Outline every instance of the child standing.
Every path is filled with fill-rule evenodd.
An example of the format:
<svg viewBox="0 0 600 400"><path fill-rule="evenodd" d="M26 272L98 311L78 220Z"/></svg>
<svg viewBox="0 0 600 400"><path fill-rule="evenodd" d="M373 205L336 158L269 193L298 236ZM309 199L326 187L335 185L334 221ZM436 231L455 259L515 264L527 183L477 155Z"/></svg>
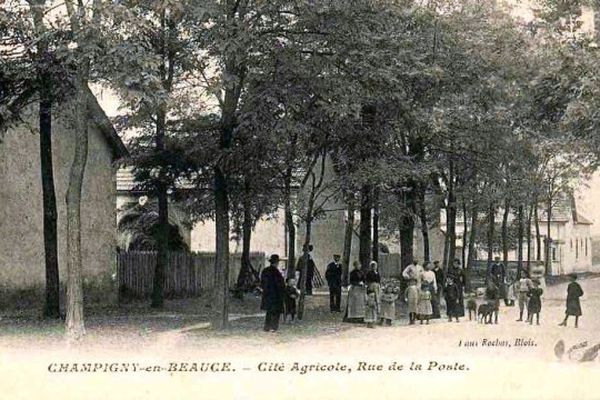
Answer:
<svg viewBox="0 0 600 400"><path fill-rule="evenodd" d="M405 299L407 303L407 309L409 317L409 323L410 325L414 324L416 319L417 313L417 309L419 298L419 290L417 286L417 279L411 279L407 288L405 292Z"/></svg>
<svg viewBox="0 0 600 400"><path fill-rule="evenodd" d="M516 289L518 298L519 312L519 319L516 321L523 321L523 316L524 310L528 308L528 300L529 302L528 294L533 285L531 280L528 276L527 272L523 270L522 277L516 283ZM530 318L527 316L527 320Z"/></svg>
<svg viewBox="0 0 600 400"><path fill-rule="evenodd" d="M432 296L431 297L430 285L427 283L422 283L420 293L419 291L418 312L421 325L425 319L427 325L429 324L429 320L432 314L432 306L431 302Z"/></svg>
<svg viewBox="0 0 600 400"><path fill-rule="evenodd" d="M395 302L399 296L393 290L392 286L385 286L384 292L381 296L381 307L380 324L383 325L384 323L388 326L392 326L392 322L395 318L396 311L395 306Z"/></svg>
<svg viewBox="0 0 600 400"><path fill-rule="evenodd" d="M558 325L562 326L566 326L568 318L571 315L575 317L575 328L579 327L578 326L578 319L582 314L580 302L580 298L584 293L580 285L576 281L578 276L574 273L570 275L571 281L568 286L567 291L566 307L565 318L561 324Z"/></svg>
<svg viewBox="0 0 600 400"><path fill-rule="evenodd" d="M293 322L295 317L296 311L296 305L297 299L300 295L299 291L296 287L296 282L294 278L289 278L286 282L285 295L284 305L285 305L284 323L287 321L287 317L290 316L290 322Z"/></svg>
<svg viewBox="0 0 600 400"><path fill-rule="evenodd" d="M533 288L531 288L528 294L529 298L528 307L528 318L530 326L532 324L534 315L536 316L536 324L539 325L539 317L541 310L541 297L543 293L543 289L540 288L540 283L537 279L533 281Z"/></svg>
<svg viewBox="0 0 600 400"><path fill-rule="evenodd" d="M378 319L378 307L376 294L374 289L367 289L366 302L366 311L364 320L367 324L367 328L374 328L374 324Z"/></svg>
<svg viewBox="0 0 600 400"><path fill-rule="evenodd" d="M514 306L516 298L515 291L516 282L516 278L514 272L510 271L505 279L506 292L507 300L507 306Z"/></svg>

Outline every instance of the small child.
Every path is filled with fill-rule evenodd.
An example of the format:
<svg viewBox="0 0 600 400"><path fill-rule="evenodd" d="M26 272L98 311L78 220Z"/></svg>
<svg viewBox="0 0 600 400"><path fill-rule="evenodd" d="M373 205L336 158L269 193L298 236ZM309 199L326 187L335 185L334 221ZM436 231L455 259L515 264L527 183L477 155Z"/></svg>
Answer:
<svg viewBox="0 0 600 400"><path fill-rule="evenodd" d="M494 324L498 324L499 305L499 301L500 293L498 288L491 280L486 290L486 298L487 302L494 312L490 314L489 323L491 323L492 315L493 314L494 318Z"/></svg>
<svg viewBox="0 0 600 400"><path fill-rule="evenodd" d="M300 294L298 289L296 287L296 282L294 278L289 278L286 282L284 306L285 306L284 323L287 321L287 317L290 316L290 322L293 322L295 317L296 311L296 303L298 298Z"/></svg>
<svg viewBox="0 0 600 400"><path fill-rule="evenodd" d="M516 277L513 271L510 271L506 277L505 279L506 295L506 305L509 306L513 306L515 305L516 295L515 296Z"/></svg>
<svg viewBox="0 0 600 400"><path fill-rule="evenodd" d="M523 314L525 309L528 309L528 303L529 299L528 294L529 290L532 288L533 284L526 271L523 271L520 279L515 284L518 298L519 312L519 319L516 321L523 321ZM529 320L529 315L527 315L527 320Z"/></svg>
<svg viewBox="0 0 600 400"><path fill-rule="evenodd" d="M366 322L368 328L374 328L374 324L378 319L378 307L376 294L374 289L367 289L366 300L366 308L365 317L364 321Z"/></svg>
<svg viewBox="0 0 600 400"><path fill-rule="evenodd" d="M415 279L411 279L407 288L405 292L405 300L407 303L407 309L409 317L409 324L411 325L415 323L417 314L417 309L419 298L419 290L417 287L417 282Z"/></svg>
<svg viewBox="0 0 600 400"><path fill-rule="evenodd" d="M469 320L471 321L474 316L477 320L477 303L475 293L469 293L467 296L467 302L466 304L469 315Z"/></svg>
<svg viewBox="0 0 600 400"><path fill-rule="evenodd" d="M543 289L540 288L540 281L536 279L532 281L534 286L529 290L528 295L529 299L528 306L528 313L529 319L528 321L530 325L532 324L534 315L536 316L536 324L540 325L539 321L539 317L541 310L541 297L543 293Z"/></svg>
<svg viewBox="0 0 600 400"><path fill-rule="evenodd" d="M432 314L432 308L430 286L426 283L422 283L420 293L419 291L418 312L421 325L425 319L427 325L429 324L429 320Z"/></svg>
<svg viewBox="0 0 600 400"><path fill-rule="evenodd" d="M383 293L381 297L381 306L380 325L386 324L386 326L391 326L396 314L395 302L398 298L397 292L396 294L391 286L386 286Z"/></svg>
<svg viewBox="0 0 600 400"><path fill-rule="evenodd" d="M559 326L566 326L568 318L571 315L575 317L575 328L579 327L578 326L578 320L582 313L581 309L580 298L584 293L580 285L576 282L577 278L577 274L574 273L570 275L571 283L569 283L567 290L566 308L565 317L563 321Z"/></svg>

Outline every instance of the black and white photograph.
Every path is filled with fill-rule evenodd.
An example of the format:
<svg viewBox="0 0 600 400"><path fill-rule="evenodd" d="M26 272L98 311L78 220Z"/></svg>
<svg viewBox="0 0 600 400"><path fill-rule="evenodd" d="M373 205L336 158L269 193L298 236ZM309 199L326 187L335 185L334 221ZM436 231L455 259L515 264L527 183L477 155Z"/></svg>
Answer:
<svg viewBox="0 0 600 400"><path fill-rule="evenodd" d="M367 399L600 399L600 75L600 1L585 0L0 0L0 379L3 399Z"/></svg>

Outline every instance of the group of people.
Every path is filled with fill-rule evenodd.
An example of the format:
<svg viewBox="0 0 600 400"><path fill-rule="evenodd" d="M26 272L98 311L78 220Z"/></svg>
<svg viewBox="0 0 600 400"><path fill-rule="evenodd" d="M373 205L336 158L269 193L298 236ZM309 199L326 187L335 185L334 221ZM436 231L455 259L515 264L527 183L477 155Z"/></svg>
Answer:
<svg viewBox="0 0 600 400"><path fill-rule="evenodd" d="M421 265L416 259L402 271L402 276L407 283L403 298L406 302L409 324L415 324L418 319L422 324L441 317L441 299L445 300L447 321L459 321L465 314L465 287L466 279L460 260L456 259L445 273L438 261ZM508 273L497 257L489 270L486 288L484 289L485 305L489 311L489 324L493 320L497 324L501 298L507 306L514 306L518 300L519 316L518 321L523 321L524 312L527 311L526 322L539 324L545 282L543 278L543 266L533 266L528 270L521 270L518 279L512 271ZM343 321L348 322L361 322L372 328L375 324L391 326L396 317L396 303L400 294L400 289L390 284L383 287L377 263L372 261L365 272L356 260L350 273L347 300ZM269 266L262 271L261 277L262 299L261 308L266 311L264 331L277 332L281 314L293 321L296 313L296 304L300 294L294 278L284 279L278 267L280 259L275 253L269 259ZM336 254L328 265L325 276L329 288L330 312L341 312L343 273L340 256ZM567 293L566 319L559 325L566 326L569 316L574 316L576 328L581 314L580 298L584 293L578 283L576 274L572 274ZM467 293L469 316L478 312L477 293ZM306 291L308 295L308 272Z"/></svg>

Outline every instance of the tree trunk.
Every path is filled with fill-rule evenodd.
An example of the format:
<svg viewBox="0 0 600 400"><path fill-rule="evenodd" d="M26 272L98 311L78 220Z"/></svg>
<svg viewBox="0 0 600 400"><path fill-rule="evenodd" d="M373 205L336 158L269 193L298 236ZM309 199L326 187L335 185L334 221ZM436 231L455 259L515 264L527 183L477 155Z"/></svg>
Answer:
<svg viewBox="0 0 600 400"><path fill-rule="evenodd" d="M373 230L372 253L372 260L378 263L379 259L379 189L374 187L373 194L373 227L372 232Z"/></svg>
<svg viewBox="0 0 600 400"><path fill-rule="evenodd" d="M310 213L307 219L305 227L306 227L304 244L303 249L303 254L302 256L304 261L302 264L300 284L300 294L298 302L298 315L297 313L298 320L302 320L304 315L304 309L306 293L307 272L309 259L309 247L311 239L312 225L312 218L309 218L313 211L309 211ZM308 208L312 208L311 204Z"/></svg>
<svg viewBox="0 0 600 400"><path fill-rule="evenodd" d="M539 215L538 208L537 199L535 200L534 209L534 221L536 233L536 261L541 261L541 236L540 232Z"/></svg>
<svg viewBox="0 0 600 400"><path fill-rule="evenodd" d="M503 262L506 268L508 260L508 220L510 209L510 205L508 200L506 198L504 205L504 210L501 230L502 242L502 246Z"/></svg>
<svg viewBox="0 0 600 400"><path fill-rule="evenodd" d="M471 226L469 238L468 251L468 256L467 265L465 270L466 274L466 282L467 290L470 290L470 273L474 265L474 261L476 260L476 256L475 243L477 231L478 225L477 227L478 222L477 218L478 214L478 207L473 205L471 212Z"/></svg>
<svg viewBox="0 0 600 400"><path fill-rule="evenodd" d="M371 260L372 246L372 227L371 223L372 211L370 195L371 197L371 187L367 185L364 185L361 191L360 225L359 232L359 260L361 264L361 268L365 271L368 269Z"/></svg>
<svg viewBox="0 0 600 400"><path fill-rule="evenodd" d="M488 211L488 224L487 247L487 270L488 272L485 277L489 277L489 271L491 267L493 258L493 243L495 228L495 208L493 204L490 204ZM487 283L487 278L486 279L486 285Z"/></svg>
<svg viewBox="0 0 600 400"><path fill-rule="evenodd" d="M251 206L249 196L249 184L246 180L245 185L245 192L243 204L242 238L242 246L241 265L236 285L239 290L240 288L239 295L243 299L243 290L252 280L252 267L250 257L251 239L253 223L251 211Z"/></svg>
<svg viewBox="0 0 600 400"><path fill-rule="evenodd" d="M552 205L552 201L550 198L547 205L547 235L545 243L545 275L550 274L551 270L551 264L552 260L551 251L552 240L551 235L551 225Z"/></svg>
<svg viewBox="0 0 600 400"><path fill-rule="evenodd" d="M427 218L427 214L425 194L425 185L421 185L421 189L419 192L419 216L420 220L421 230L423 241L423 246L424 262L431 262L429 239L429 230Z"/></svg>
<svg viewBox="0 0 600 400"><path fill-rule="evenodd" d="M344 240L344 245L342 259L342 282L344 286L348 286L348 280L350 267L351 257L352 242L354 230L354 200L352 199L348 201L347 216L347 221L345 229Z"/></svg>
<svg viewBox="0 0 600 400"><path fill-rule="evenodd" d="M523 263L523 241L524 231L523 210L523 206L521 203L518 208L518 261L518 270L522 269Z"/></svg>
<svg viewBox="0 0 600 400"><path fill-rule="evenodd" d="M529 210L527 222L527 267L531 266L532 254L531 248L532 242L532 233L531 235L532 220L534 208L533 203L529 208ZM520 270L519 272L519 279L520 277Z"/></svg>
<svg viewBox="0 0 600 400"><path fill-rule="evenodd" d="M66 199L67 235L67 282L66 305L66 318L65 323L67 336L72 339L80 339L85 333L83 310L82 265L81 236L81 204L83 181L86 167L88 151L87 93L87 82L79 76L76 91L75 112L75 132L74 130L75 146L73 160L70 170Z"/></svg>
<svg viewBox="0 0 600 400"><path fill-rule="evenodd" d="M404 204L404 209L400 219L399 229L400 239L401 265L401 270L414 261L414 250L413 252L416 207L416 201L417 195L416 190L416 186L414 182L410 182L409 185L410 190L401 192L401 200Z"/></svg>
<svg viewBox="0 0 600 400"><path fill-rule="evenodd" d="M293 278L295 274L295 267L296 231L291 206L291 169L288 169L288 172L286 176L285 189L284 209L285 215L285 221L287 229L287 240L288 244L287 253L287 278Z"/></svg>
<svg viewBox="0 0 600 400"><path fill-rule="evenodd" d="M216 237L215 280L215 303L217 311L213 324L216 329L226 329L228 326L229 302L229 234L230 230L229 217L229 202L228 189L225 175L221 168L218 164L214 169L215 177L215 203Z"/></svg>
<svg viewBox="0 0 600 400"><path fill-rule="evenodd" d="M44 311L44 317L56 319L60 317L60 295L58 257L57 210L54 181L52 151L52 103L50 90L47 86L47 79L42 78L46 85L42 85L40 92L39 125L40 135L40 156L43 206L43 223L46 279L46 299Z"/></svg>
<svg viewBox="0 0 600 400"><path fill-rule="evenodd" d="M456 208L456 198L453 191L451 190L448 195L449 200L447 218L448 247L448 261L447 259L448 266L452 264L456 257L456 219L457 215Z"/></svg>
<svg viewBox="0 0 600 400"><path fill-rule="evenodd" d="M467 237L468 233L468 219L466 202L463 200L462 206L463 218L463 235L462 251L461 258L463 266L465 269L467 266L468 261L467 258L467 253L468 241Z"/></svg>
<svg viewBox="0 0 600 400"><path fill-rule="evenodd" d="M448 193L447 222L448 248L448 256L446 269L453 263L456 257L456 219L457 211L456 206L455 181L454 162L450 159L449 168Z"/></svg>
<svg viewBox="0 0 600 400"><path fill-rule="evenodd" d="M153 289L151 299L151 308L159 308L163 307L164 301L164 286L166 270L168 262L168 253L169 249L168 244L169 239L168 202L167 185L165 181L165 175L161 168L157 185L158 209L157 256L153 281ZM165 150L165 133L166 113L163 106L156 115L156 145L155 143L156 152L162 157ZM166 161L161 160L161 165Z"/></svg>
<svg viewBox="0 0 600 400"><path fill-rule="evenodd" d="M448 263L449 245L450 241L447 227L444 236L444 244L443 251L442 268L445 274L448 270ZM446 218L448 218L448 207L446 207ZM447 224L447 219L446 222Z"/></svg>

